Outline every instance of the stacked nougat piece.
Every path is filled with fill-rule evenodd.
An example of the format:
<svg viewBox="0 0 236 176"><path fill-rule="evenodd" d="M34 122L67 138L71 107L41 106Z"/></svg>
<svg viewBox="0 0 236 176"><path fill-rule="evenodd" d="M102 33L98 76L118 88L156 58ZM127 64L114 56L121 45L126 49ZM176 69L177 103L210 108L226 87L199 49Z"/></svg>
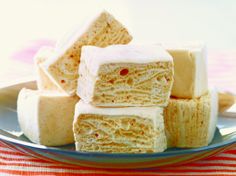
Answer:
<svg viewBox="0 0 236 176"><path fill-rule="evenodd" d="M35 56L35 62L37 73L37 80L38 90L22 89L19 94L17 104L18 119L21 128L25 135L32 141L36 143L48 146L55 146L68 144L74 142L74 138L72 129L72 125L74 114L74 109L75 105L80 99L75 93L77 85L78 69L80 61L81 49L82 45L94 45L102 47L113 44L126 44L130 42L132 38L126 28L111 15L107 12L102 12L96 16L88 23L83 26L74 34L67 39L64 39L62 43L58 43L55 48L45 47L41 48Z"/></svg>
<svg viewBox="0 0 236 176"><path fill-rule="evenodd" d="M156 45L146 46L148 45L113 45L103 48L92 46L85 46L82 48L81 59L79 70L79 74L77 94L81 98L80 102L76 105L74 124L73 128L75 137L76 149L80 151L112 152L121 153L136 153L161 152L165 150L167 146L167 142L164 128L163 109L168 103L169 98L173 82L173 61L171 55L161 47Z"/></svg>
<svg viewBox="0 0 236 176"><path fill-rule="evenodd" d="M174 63L174 82L171 95L172 97L169 102L168 106L164 110L164 116L166 133L169 147L179 147L190 148L206 146L212 141L216 127L217 119L218 105L217 94L214 89L210 90L208 89L207 76L207 70L206 49L203 43L188 43L180 45L172 44L165 44L164 46L171 55L172 55Z"/></svg>
<svg viewBox="0 0 236 176"><path fill-rule="evenodd" d="M121 107L117 108L109 107L96 107L90 104L85 103L81 100L76 106L75 117L73 129L74 131L76 150L81 151L101 152L118 153L138 153L157 152L161 152L165 150L167 146L166 136L164 130L163 109L158 107Z"/></svg>
<svg viewBox="0 0 236 176"><path fill-rule="evenodd" d="M85 45L93 45L103 47L113 44L125 44L129 43L132 39L131 35L130 35L125 27L111 15L107 12L102 12L97 16L90 21L84 26L80 27L78 31L76 31L73 38L69 38L68 41L65 41L65 44L57 45L61 47L55 49L56 51L51 58L43 63L41 67L44 71L54 82L58 86L65 91L68 95L74 95L76 91L78 74L78 69L80 61L81 47Z"/></svg>

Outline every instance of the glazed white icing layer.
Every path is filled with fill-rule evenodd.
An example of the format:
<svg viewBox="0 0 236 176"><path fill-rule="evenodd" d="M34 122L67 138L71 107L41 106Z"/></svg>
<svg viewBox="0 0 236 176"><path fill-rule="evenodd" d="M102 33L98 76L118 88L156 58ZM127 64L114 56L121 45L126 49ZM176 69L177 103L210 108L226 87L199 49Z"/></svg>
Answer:
<svg viewBox="0 0 236 176"><path fill-rule="evenodd" d="M126 107L112 108L108 108L92 106L91 104L87 104L81 100L76 104L75 109L75 118L76 118L81 114L90 114L109 115L131 115L152 119L160 117L162 120L163 108L155 106L151 107Z"/></svg>
<svg viewBox="0 0 236 176"><path fill-rule="evenodd" d="M81 62L84 62L87 67L92 75L97 75L100 66L104 64L115 63L127 63L142 64L155 62L162 61L162 62L173 61L172 56L164 49L160 46L156 45L110 45L110 46L103 48L98 47L94 46L83 46L82 49L81 58Z"/></svg>
<svg viewBox="0 0 236 176"><path fill-rule="evenodd" d="M93 16L88 18L80 24L73 29L70 33L66 33L56 44L55 49L55 51L52 57L45 63L44 64L47 69L52 63L53 63L70 48L76 41L80 37L84 34L86 33L89 28L99 17L102 13L108 13L105 11L100 11Z"/></svg>
<svg viewBox="0 0 236 176"><path fill-rule="evenodd" d="M211 105L211 109L209 122L208 133L208 142L209 144L212 140L214 136L215 131L217 122L218 120L218 94L216 89L214 88L212 88L210 92L210 96L211 100L210 101Z"/></svg>
<svg viewBox="0 0 236 176"><path fill-rule="evenodd" d="M205 46L204 42L198 41L193 41L193 42L175 43L174 42L170 43L165 43L157 44L162 46L167 50L181 50L196 51L200 51L205 48L207 47Z"/></svg>

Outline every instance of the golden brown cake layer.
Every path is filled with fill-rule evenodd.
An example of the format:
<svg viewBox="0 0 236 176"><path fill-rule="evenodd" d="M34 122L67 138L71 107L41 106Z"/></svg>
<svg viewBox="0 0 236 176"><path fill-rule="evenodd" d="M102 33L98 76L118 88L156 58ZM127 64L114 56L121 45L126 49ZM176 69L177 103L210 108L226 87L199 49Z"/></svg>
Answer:
<svg viewBox="0 0 236 176"><path fill-rule="evenodd" d="M207 93L207 94L195 99L181 99L171 98L168 105L164 110L164 114L165 128L168 142L168 146L175 147L192 148L206 146L211 142L215 131L217 119L218 105L217 96L216 92L212 91Z"/></svg>

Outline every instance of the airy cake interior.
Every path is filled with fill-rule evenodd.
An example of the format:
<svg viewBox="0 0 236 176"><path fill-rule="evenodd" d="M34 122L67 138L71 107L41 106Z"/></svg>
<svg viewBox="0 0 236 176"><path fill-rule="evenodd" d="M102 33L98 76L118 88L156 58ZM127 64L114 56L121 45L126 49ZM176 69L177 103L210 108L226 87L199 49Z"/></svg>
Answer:
<svg viewBox="0 0 236 176"><path fill-rule="evenodd" d="M74 93L77 85L78 71L78 66L80 62L81 48L84 45L94 45L102 47L112 44L126 44L131 41L132 37L130 36L128 32L120 23L107 13L102 13L99 18L95 21L81 37L76 40L73 46L68 49L65 54L58 59L51 65L49 66L48 71L53 77L58 84L60 84L64 89L70 93Z"/></svg>
<svg viewBox="0 0 236 176"><path fill-rule="evenodd" d="M215 117L211 117L210 112L211 114L211 109L210 94L208 93L200 98L194 99L171 99L168 105L164 110L164 118L167 138L169 146L178 147L196 147L207 146L209 141L208 137L209 133L208 130L209 126L210 118L217 118Z"/></svg>
<svg viewBox="0 0 236 176"><path fill-rule="evenodd" d="M99 152L130 153L141 153L162 151L164 150L163 146L158 148L159 143L165 143L164 127L156 128L155 122L151 119L138 117L139 116L125 115L119 115L115 116L107 115L81 114L77 119L77 120L74 124L74 132L76 144L76 149L80 151L94 151Z"/></svg>
<svg viewBox="0 0 236 176"><path fill-rule="evenodd" d="M172 66L173 66L172 62L155 62L157 63L139 64L122 63L116 64L103 64L99 70L98 77L95 85L92 103L96 105L117 105L115 106L124 105L130 105L135 106L142 105L146 106L153 105L166 105L168 100L173 80L173 73Z"/></svg>

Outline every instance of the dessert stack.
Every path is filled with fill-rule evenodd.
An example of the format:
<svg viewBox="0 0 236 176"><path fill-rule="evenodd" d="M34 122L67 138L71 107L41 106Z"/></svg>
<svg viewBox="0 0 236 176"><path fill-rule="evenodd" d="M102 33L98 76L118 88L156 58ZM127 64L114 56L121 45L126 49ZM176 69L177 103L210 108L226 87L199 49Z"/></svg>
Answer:
<svg viewBox="0 0 236 176"><path fill-rule="evenodd" d="M18 98L17 109L20 126L25 135L33 142L48 146L56 146L68 144L75 142L76 150L86 152L140 153L157 152L163 152L167 147L199 147L208 145L212 140L216 126L217 114L217 94L215 90L208 91L207 80L206 55L205 46L201 44L175 45L164 44L146 45L129 44L132 38L127 29L108 12L102 12L83 26L67 39L57 44L55 48L45 47L41 48L35 56L35 65L37 72L37 80L38 90L21 89Z"/></svg>
<svg viewBox="0 0 236 176"><path fill-rule="evenodd" d="M171 44L164 44L164 46L172 56L174 61L174 82L171 94L172 96L167 107L164 109L165 128L169 147L179 147L190 148L206 146L212 141L216 127L217 120L218 106L217 94L215 89L209 90L207 78L208 78L207 69L206 47L200 43L189 43L181 45Z"/></svg>
<svg viewBox="0 0 236 176"><path fill-rule="evenodd" d="M167 106L173 82L173 61L171 55L161 47L157 45L148 46L144 45L113 45L101 48L94 46L82 46L81 61L79 68L79 74L77 94L82 99L76 106L74 124L74 132L76 145L76 149L82 151L117 152L133 153L160 152L164 151L167 146L166 138L164 128L163 111L163 107Z"/></svg>

